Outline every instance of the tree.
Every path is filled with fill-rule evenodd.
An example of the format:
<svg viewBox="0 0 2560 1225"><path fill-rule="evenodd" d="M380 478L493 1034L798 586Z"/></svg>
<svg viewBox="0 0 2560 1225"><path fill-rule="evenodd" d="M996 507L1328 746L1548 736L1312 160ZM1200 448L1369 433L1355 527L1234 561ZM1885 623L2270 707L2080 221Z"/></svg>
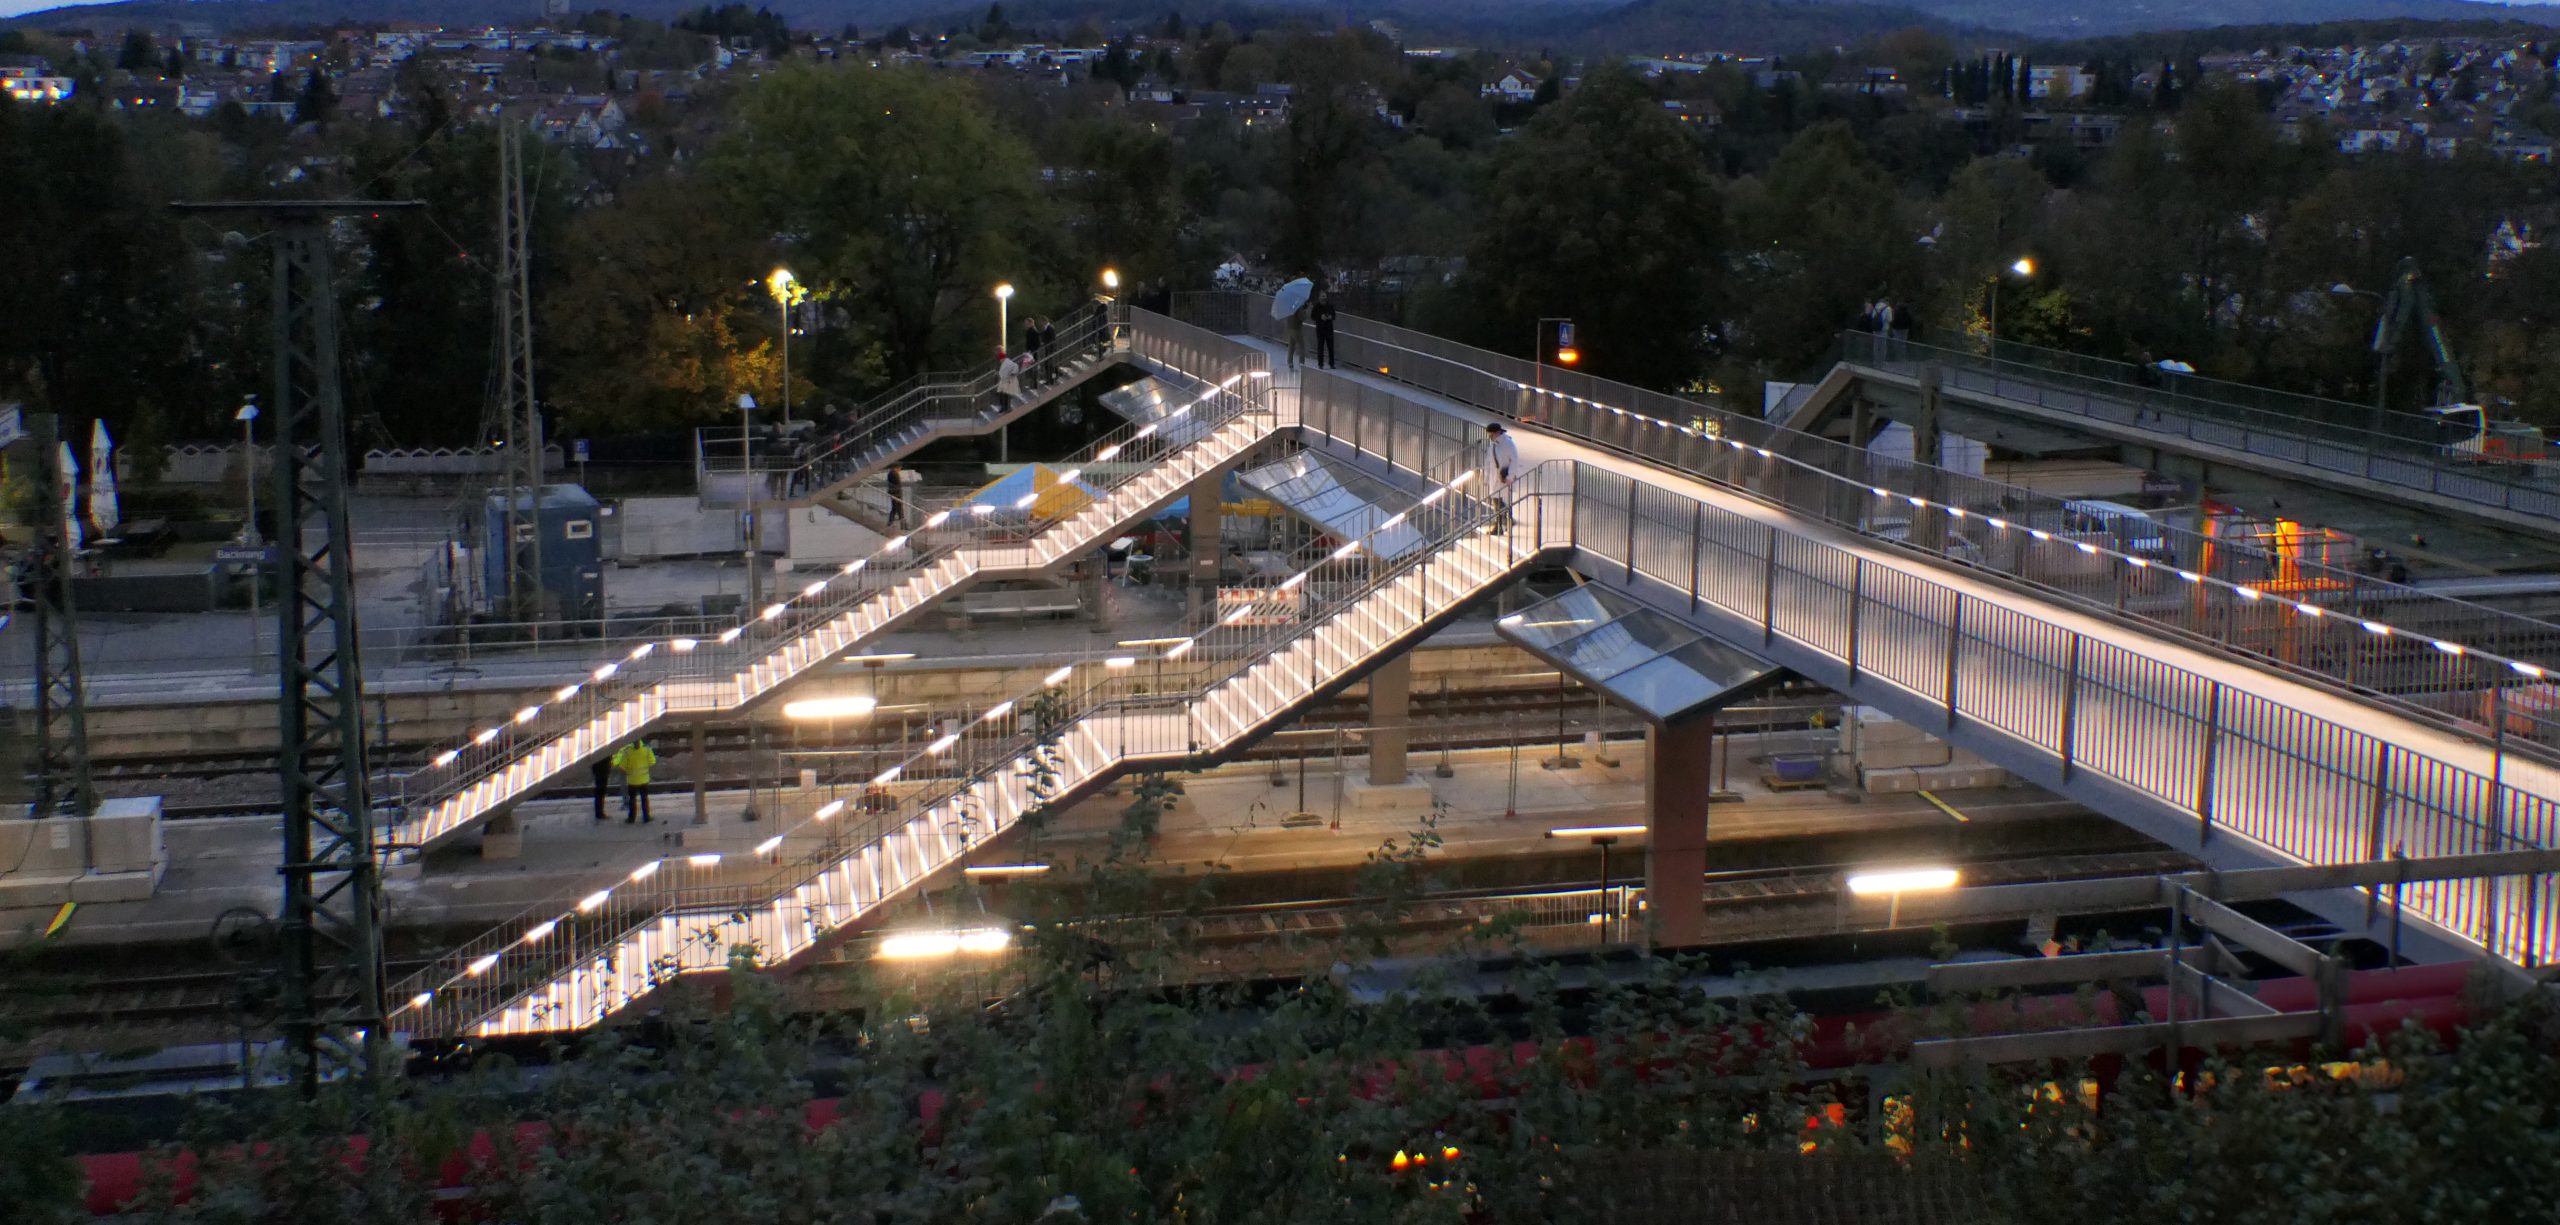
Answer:
<svg viewBox="0 0 2560 1225"><path fill-rule="evenodd" d="M183 49L173 46L167 53L161 68L162 77L171 80L181 80L186 74L186 59Z"/></svg>
<svg viewBox="0 0 2560 1225"><path fill-rule="evenodd" d="M137 28L128 28L124 32L115 64L117 68L133 72L150 72L157 68L160 58L155 42L147 32Z"/></svg>
<svg viewBox="0 0 2560 1225"><path fill-rule="evenodd" d="M982 320L989 286L1022 275L1021 254L1051 232L1030 149L994 124L966 83L916 70L830 72L792 66L758 81L739 99L736 123L713 157L715 181L726 183L759 231L795 236L795 271L821 295L855 311L881 338L894 376L931 368L936 358L975 361L987 348L946 325L965 310L974 326Z"/></svg>
<svg viewBox="0 0 2560 1225"><path fill-rule="evenodd" d="M1697 373L1724 252L1721 200L1697 150L1634 74L1613 69L1592 74L1577 91L1538 116L1497 150L1452 321L1493 347L1516 351L1527 344L1538 316L1571 316L1580 323L1588 368L1597 373L1654 386L1681 386Z"/></svg>
<svg viewBox="0 0 2560 1225"><path fill-rule="evenodd" d="M309 70L295 105L294 119L296 123L324 124L332 117L337 99L334 87L326 73L316 65Z"/></svg>
<svg viewBox="0 0 2560 1225"><path fill-rule="evenodd" d="M1818 358L1868 301L1909 296L1917 290L1915 228L1901 216L1895 183L1865 155L1848 123L1836 121L1807 128L1782 152L1737 218L1752 257L1747 263L1744 332L1751 350L1783 372Z"/></svg>

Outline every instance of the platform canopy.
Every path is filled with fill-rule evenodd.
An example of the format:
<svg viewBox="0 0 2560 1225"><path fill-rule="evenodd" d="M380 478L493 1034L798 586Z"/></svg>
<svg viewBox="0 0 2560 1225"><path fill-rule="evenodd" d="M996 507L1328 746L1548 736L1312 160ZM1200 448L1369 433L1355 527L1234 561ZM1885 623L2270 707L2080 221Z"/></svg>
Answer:
<svg viewBox="0 0 2560 1225"><path fill-rule="evenodd" d="M988 507L990 517L1007 520L1024 517L1057 519L1074 513L1101 496L1098 491L1080 480L1063 480L1060 473L1046 465L1037 463L1024 466L970 494L965 503L970 507Z"/></svg>
<svg viewBox="0 0 2560 1225"><path fill-rule="evenodd" d="M1374 555L1393 560L1429 543L1414 526L1402 524L1380 531L1382 522L1415 506L1416 497L1344 463L1311 451L1302 451L1284 459L1239 473L1242 483L1343 540L1361 540Z"/></svg>
<svg viewBox="0 0 2560 1225"><path fill-rule="evenodd" d="M1166 448L1182 447L1210 432L1215 405L1202 402L1216 393L1216 386L1199 380L1159 374L1142 378L1099 395L1096 399L1105 409L1137 425L1158 425L1158 437Z"/></svg>
<svg viewBox="0 0 2560 1225"><path fill-rule="evenodd" d="M1657 723L1668 723L1748 699L1792 677L1792 672L1755 654L1712 640L1687 624L1596 586L1580 586L1498 619L1500 636Z"/></svg>

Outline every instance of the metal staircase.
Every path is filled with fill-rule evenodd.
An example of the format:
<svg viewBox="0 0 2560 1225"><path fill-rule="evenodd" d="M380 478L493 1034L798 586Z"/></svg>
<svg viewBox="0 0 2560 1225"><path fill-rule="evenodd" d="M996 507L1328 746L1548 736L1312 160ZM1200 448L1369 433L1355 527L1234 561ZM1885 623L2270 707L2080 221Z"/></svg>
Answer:
<svg viewBox="0 0 2560 1225"><path fill-rule="evenodd" d="M399 816L383 834L394 845L425 847L464 829L561 774L600 756L670 716L727 712L757 702L808 671L980 580L1035 577L1095 551L1122 531L1184 495L1194 483L1231 465L1293 420L1293 409L1264 405L1244 376L1234 376L1191 401L1184 411L1197 417L1200 430L1183 432L1178 446L1156 425L1125 427L1061 464L1079 492L1044 519L1031 497L1013 506L959 506L928 513L916 531L890 539L875 556L849 563L708 640L686 637L644 644L571 685L401 779Z"/></svg>
<svg viewBox="0 0 2560 1225"><path fill-rule="evenodd" d="M1309 702L1355 680L1572 540L1572 466L1554 463L1521 474L1502 504L1469 497L1470 471L1448 474L1419 505L1379 529L1419 528L1429 545L1386 560L1356 540L1149 658L1122 657L1062 666L875 777L859 795L829 800L756 848L782 865L755 885L709 880L717 855L651 861L612 887L537 908L459 949L397 989L401 1027L420 1034L491 1036L575 1029L601 1022L678 975L729 968L735 958L770 967L803 958L1033 814L1069 802L1127 769L1216 760L1281 724Z"/></svg>
<svg viewBox="0 0 2560 1225"><path fill-rule="evenodd" d="M1064 319L1057 340L1021 378L1020 395L1001 395L998 374L993 368L973 376L950 373L920 375L877 398L842 429L796 442L788 450L760 449L736 427L707 427L696 431L696 488L710 490L724 478L761 484L757 497L774 505L820 505L863 523L858 504L848 505L850 488L928 443L947 437L987 434L1062 397L1090 377L1133 356L1122 309L1093 303Z"/></svg>

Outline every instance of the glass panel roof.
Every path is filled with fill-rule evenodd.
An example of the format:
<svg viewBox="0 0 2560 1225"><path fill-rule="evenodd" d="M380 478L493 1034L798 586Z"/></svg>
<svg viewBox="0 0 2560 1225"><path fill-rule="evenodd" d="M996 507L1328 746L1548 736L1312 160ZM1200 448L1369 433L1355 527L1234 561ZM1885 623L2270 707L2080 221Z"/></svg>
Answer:
<svg viewBox="0 0 2560 1225"><path fill-rule="evenodd" d="M1581 586L1507 616L1498 621L1500 634L1627 706L1662 722L1727 702L1779 676L1783 669L1753 654L1710 639L1689 625L1595 586Z"/></svg>
<svg viewBox="0 0 2560 1225"><path fill-rule="evenodd" d="M1415 498L1387 483L1347 465L1312 452L1301 452L1280 461L1238 474L1241 482L1344 539L1366 539L1372 552L1393 559L1424 544L1420 531L1404 523L1379 532L1378 524L1415 504Z"/></svg>

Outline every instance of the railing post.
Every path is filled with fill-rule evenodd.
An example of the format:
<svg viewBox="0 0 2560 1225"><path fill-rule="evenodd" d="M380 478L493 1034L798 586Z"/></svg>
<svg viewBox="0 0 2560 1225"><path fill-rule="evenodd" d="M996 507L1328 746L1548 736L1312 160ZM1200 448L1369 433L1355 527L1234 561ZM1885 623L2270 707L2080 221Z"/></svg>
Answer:
<svg viewBox="0 0 2560 1225"><path fill-rule="evenodd" d="M2210 837L2214 821L2213 802L2223 688L2222 682L2216 680L2209 683L2199 767L2195 806L2202 824L2202 839Z"/></svg>
<svg viewBox="0 0 2560 1225"><path fill-rule="evenodd" d="M1699 609L1702 564L1703 524L1705 505L1704 501L1693 501L1693 520L1689 551L1690 582L1689 587L1689 609L1693 614Z"/></svg>
<svg viewBox="0 0 2560 1225"><path fill-rule="evenodd" d="M2075 735L2076 705L2083 637L2074 631L2071 636L2067 655L2064 696L2060 718L2059 747L2062 779L2067 783L2071 777L2075 764Z"/></svg>
<svg viewBox="0 0 2560 1225"><path fill-rule="evenodd" d="M2392 761L2392 743L2386 740L2377 740L2373 798L2369 811L2367 847L2365 859L2378 861L2384 853L2384 827L2390 795L2390 772Z"/></svg>
<svg viewBox="0 0 2560 1225"><path fill-rule="evenodd" d="M1637 496L1634 491L1638 486L1630 482L1626 507L1625 552L1625 584L1631 588L1636 574Z"/></svg>
<svg viewBox="0 0 2560 1225"><path fill-rule="evenodd" d="M1959 591L1954 594L1950 612L1945 671L1946 726L1950 731L1955 727L1958 716L1958 683L1959 649L1962 638L1963 594Z"/></svg>
<svg viewBox="0 0 2560 1225"><path fill-rule="evenodd" d="M1774 591L1778 565L1778 551L1780 532L1777 526L1772 524L1767 535L1763 609L1764 646L1774 641Z"/></svg>
<svg viewBox="0 0 2560 1225"><path fill-rule="evenodd" d="M1849 609L1845 649L1848 683L1854 685L1858 677L1861 615L1863 591L1864 557L1853 557L1852 583L1849 592Z"/></svg>

